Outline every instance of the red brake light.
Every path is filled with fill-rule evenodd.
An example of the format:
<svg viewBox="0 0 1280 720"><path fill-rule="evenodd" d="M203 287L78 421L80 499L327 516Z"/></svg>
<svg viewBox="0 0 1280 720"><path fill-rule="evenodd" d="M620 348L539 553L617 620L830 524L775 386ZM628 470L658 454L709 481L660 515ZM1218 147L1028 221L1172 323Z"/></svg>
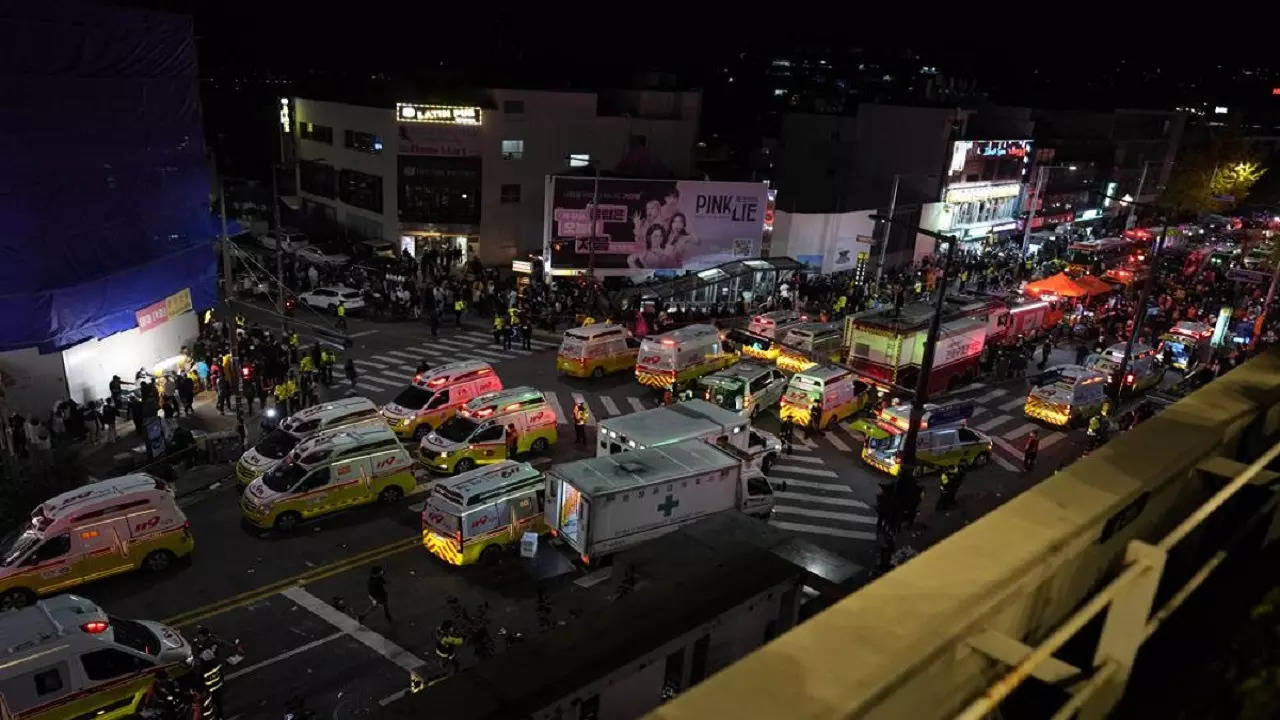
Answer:
<svg viewBox="0 0 1280 720"><path fill-rule="evenodd" d="M673 346L677 343L672 339L663 339L662 341L662 345L667 346Z"/></svg>
<svg viewBox="0 0 1280 720"><path fill-rule="evenodd" d="M84 632L94 634L105 632L109 627L109 623L105 621L97 620L84 623L80 627Z"/></svg>

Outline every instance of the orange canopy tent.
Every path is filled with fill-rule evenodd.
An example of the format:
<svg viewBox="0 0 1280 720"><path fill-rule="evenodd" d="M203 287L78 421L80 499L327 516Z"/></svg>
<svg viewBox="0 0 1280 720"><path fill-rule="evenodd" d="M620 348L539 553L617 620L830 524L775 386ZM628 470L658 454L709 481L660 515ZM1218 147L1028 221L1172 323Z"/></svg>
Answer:
<svg viewBox="0 0 1280 720"><path fill-rule="evenodd" d="M1027 283L1023 292L1032 297L1039 297L1044 294L1050 294L1062 297L1076 297L1085 296L1090 294L1086 288L1064 273L1057 274L1037 281Z"/></svg>
<svg viewBox="0 0 1280 720"><path fill-rule="evenodd" d="M1073 280L1075 283L1085 289L1087 294L1091 296L1105 294L1111 292L1115 289L1112 285L1095 276L1087 274L1083 274Z"/></svg>

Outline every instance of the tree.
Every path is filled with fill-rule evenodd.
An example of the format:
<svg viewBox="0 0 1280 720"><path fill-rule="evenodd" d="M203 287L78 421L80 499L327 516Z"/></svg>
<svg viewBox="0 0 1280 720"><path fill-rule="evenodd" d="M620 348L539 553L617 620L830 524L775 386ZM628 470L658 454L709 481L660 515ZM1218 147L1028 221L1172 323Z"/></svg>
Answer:
<svg viewBox="0 0 1280 720"><path fill-rule="evenodd" d="M1210 179L1210 191L1215 200L1234 207L1246 198L1253 187L1266 172L1257 161L1244 159L1218 167Z"/></svg>
<svg viewBox="0 0 1280 720"><path fill-rule="evenodd" d="M1211 138L1206 145L1187 150L1178 160L1169 181L1160 198L1160 203L1172 210L1174 215L1193 214L1228 211L1239 205L1266 171L1258 160L1249 153L1248 149L1237 137Z"/></svg>

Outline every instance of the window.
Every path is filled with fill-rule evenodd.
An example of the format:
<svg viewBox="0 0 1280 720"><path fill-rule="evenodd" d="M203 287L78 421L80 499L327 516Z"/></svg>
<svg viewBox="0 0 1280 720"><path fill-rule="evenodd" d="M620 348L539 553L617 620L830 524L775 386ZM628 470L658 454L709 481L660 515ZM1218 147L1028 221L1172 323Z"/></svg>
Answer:
<svg viewBox="0 0 1280 720"><path fill-rule="evenodd" d="M503 103L503 110L504 114L524 114L524 100L505 100Z"/></svg>
<svg viewBox="0 0 1280 720"><path fill-rule="evenodd" d="M329 483L331 475L329 466L323 466L312 473L306 478L300 490L309 490L323 487Z"/></svg>
<svg viewBox="0 0 1280 720"><path fill-rule="evenodd" d="M69 534L63 534L47 540L29 556L25 564L37 564L64 556L69 551L70 545Z"/></svg>
<svg viewBox="0 0 1280 720"><path fill-rule="evenodd" d="M474 224L480 221L481 179L481 157L454 157L408 156L400 155L398 159L399 220L403 222L457 224Z"/></svg>
<svg viewBox="0 0 1280 720"><path fill-rule="evenodd" d="M573 168L586 167L591 164L591 158L590 154L570 154L568 157L569 167Z"/></svg>
<svg viewBox="0 0 1280 720"><path fill-rule="evenodd" d="M442 407L448 403L450 395L450 391L448 388L437 393L432 399L428 405L429 408L435 408Z"/></svg>
<svg viewBox="0 0 1280 720"><path fill-rule="evenodd" d="M342 169L339 174L339 199L349 205L377 213L381 213L383 209L383 200L382 177L348 169Z"/></svg>
<svg viewBox="0 0 1280 720"><path fill-rule="evenodd" d="M489 442L501 440L504 434L504 428L499 425L495 425L479 432L473 439L474 442Z"/></svg>
<svg viewBox="0 0 1280 720"><path fill-rule="evenodd" d="M96 681L103 681L154 667L145 660L113 648L106 648L86 653L81 656L81 662L88 679Z"/></svg>
<svg viewBox="0 0 1280 720"><path fill-rule="evenodd" d="M505 204L508 203L519 203L521 199L521 186L518 184L502 184L500 194L500 202Z"/></svg>
<svg viewBox="0 0 1280 720"><path fill-rule="evenodd" d="M65 685L63 679L61 670L63 666L57 666L35 673L33 677L37 696L53 693L63 689Z"/></svg>
<svg viewBox="0 0 1280 720"><path fill-rule="evenodd" d="M383 149L383 142L381 138L375 134L362 132L353 130L345 130L345 146L356 151L377 154L381 153Z"/></svg>
<svg viewBox="0 0 1280 720"><path fill-rule="evenodd" d="M514 160L523 158L524 148L524 140L501 140L501 148L503 159Z"/></svg>
<svg viewBox="0 0 1280 720"><path fill-rule="evenodd" d="M337 173L331 165L312 161L304 160L299 162L300 186L303 192L327 198L335 198L337 194Z"/></svg>
<svg viewBox="0 0 1280 720"><path fill-rule="evenodd" d="M320 125L310 122L299 122L298 127L301 138L332 145L333 140L333 131L332 127Z"/></svg>

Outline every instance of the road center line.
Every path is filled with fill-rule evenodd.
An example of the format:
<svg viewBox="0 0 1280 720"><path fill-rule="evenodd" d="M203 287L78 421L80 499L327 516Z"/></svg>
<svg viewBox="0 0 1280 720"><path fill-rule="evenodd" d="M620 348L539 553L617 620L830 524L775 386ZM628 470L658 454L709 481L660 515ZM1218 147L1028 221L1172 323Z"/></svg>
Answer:
<svg viewBox="0 0 1280 720"><path fill-rule="evenodd" d="M318 616L407 671L411 671L424 665L424 661L385 637L363 625L350 616L338 610L301 587L295 586L284 590L281 594Z"/></svg>
<svg viewBox="0 0 1280 720"><path fill-rule="evenodd" d="M281 653L249 666L240 669L228 675L226 679L231 680L247 675L257 670L293 656L302 653L343 636L344 632L340 631Z"/></svg>

